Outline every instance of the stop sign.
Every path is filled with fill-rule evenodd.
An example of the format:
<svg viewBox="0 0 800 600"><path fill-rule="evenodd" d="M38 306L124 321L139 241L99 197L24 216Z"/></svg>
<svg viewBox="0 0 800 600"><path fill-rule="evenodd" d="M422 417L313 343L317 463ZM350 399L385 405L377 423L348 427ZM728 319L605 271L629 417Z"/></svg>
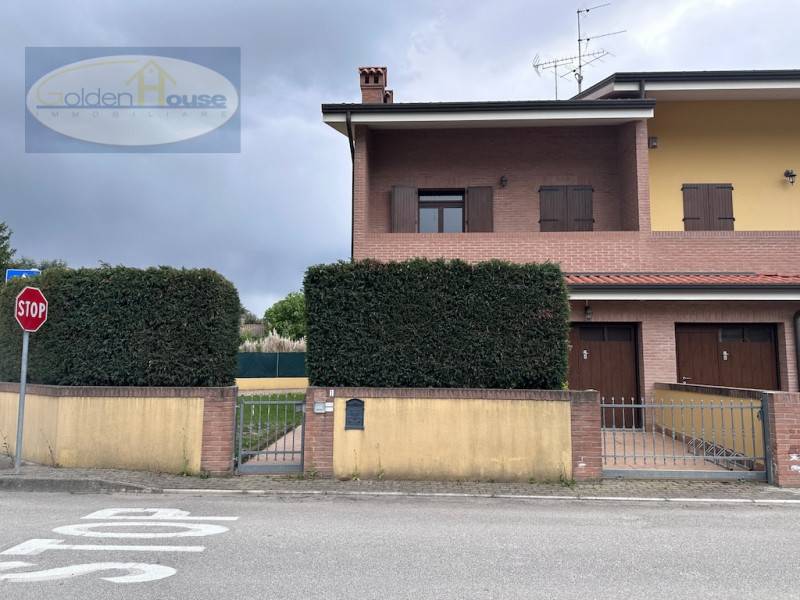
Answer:
<svg viewBox="0 0 800 600"><path fill-rule="evenodd" d="M15 302L15 318L24 331L33 332L37 332L47 319L48 305L46 298L38 288L30 287L25 287L17 296Z"/></svg>

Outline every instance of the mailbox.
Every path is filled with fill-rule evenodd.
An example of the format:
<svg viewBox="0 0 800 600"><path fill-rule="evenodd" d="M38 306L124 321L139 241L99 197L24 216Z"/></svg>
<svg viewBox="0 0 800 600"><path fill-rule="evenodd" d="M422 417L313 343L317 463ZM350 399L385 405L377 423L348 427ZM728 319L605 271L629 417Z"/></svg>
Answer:
<svg viewBox="0 0 800 600"><path fill-rule="evenodd" d="M351 399L346 402L345 415L345 430L364 430L364 402L359 399Z"/></svg>

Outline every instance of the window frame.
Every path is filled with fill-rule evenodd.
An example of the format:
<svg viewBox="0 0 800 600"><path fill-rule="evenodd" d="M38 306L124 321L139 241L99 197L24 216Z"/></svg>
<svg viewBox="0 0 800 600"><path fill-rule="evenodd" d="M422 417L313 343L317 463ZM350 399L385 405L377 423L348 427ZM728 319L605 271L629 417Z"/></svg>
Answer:
<svg viewBox="0 0 800 600"><path fill-rule="evenodd" d="M466 188L448 189L429 189L418 189L418 216L417 233L465 233L466 229L465 225L466 213ZM444 232L444 208L461 208L461 230L458 232ZM422 220L421 212L423 208L430 209L438 209L437 216L437 231L433 232L420 232ZM460 195L461 201L424 201L423 198L427 196L439 196L442 195Z"/></svg>

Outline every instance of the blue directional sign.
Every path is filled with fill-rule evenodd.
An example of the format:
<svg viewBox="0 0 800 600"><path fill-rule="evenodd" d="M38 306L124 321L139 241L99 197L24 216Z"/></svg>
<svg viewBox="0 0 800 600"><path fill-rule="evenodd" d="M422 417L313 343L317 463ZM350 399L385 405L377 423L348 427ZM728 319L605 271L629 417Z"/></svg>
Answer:
<svg viewBox="0 0 800 600"><path fill-rule="evenodd" d="M15 278L27 278L34 277L40 275L41 271L38 269L32 268L34 269L6 269L5 280L7 282Z"/></svg>

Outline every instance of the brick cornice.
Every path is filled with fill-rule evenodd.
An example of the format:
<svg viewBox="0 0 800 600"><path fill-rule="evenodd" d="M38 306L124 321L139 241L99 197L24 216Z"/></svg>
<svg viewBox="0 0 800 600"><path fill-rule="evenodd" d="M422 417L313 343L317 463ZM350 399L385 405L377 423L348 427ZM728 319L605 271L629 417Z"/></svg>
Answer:
<svg viewBox="0 0 800 600"><path fill-rule="evenodd" d="M123 386L64 386L33 384L29 384L25 387L28 393L53 397L96 397L129 398L133 397L162 398L202 398L210 400L236 398L237 390L236 386L222 387L145 387ZM18 393L20 384L9 382L0 382L0 392Z"/></svg>
<svg viewBox="0 0 800 600"><path fill-rule="evenodd" d="M366 387L330 387L315 386L308 388L318 397L331 398L327 390L334 390L334 397L339 398L347 397L382 398L455 399L525 400L558 401L571 402L595 399L596 392L588 391L512 389L466 388L388 388Z"/></svg>

